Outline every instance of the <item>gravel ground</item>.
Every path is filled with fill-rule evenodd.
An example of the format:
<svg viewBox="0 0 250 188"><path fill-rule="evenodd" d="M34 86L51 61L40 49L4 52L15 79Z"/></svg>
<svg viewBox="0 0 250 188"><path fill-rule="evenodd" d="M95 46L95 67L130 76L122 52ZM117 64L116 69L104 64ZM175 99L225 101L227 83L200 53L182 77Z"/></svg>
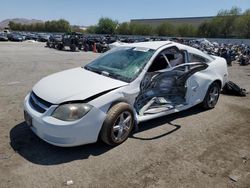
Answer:
<svg viewBox="0 0 250 188"><path fill-rule="evenodd" d="M250 102L249 97L238 97L222 95L215 109L204 111L196 107L183 112L149 121L139 125L139 131L135 133L123 144L115 148L111 148L99 142L94 144L71 148L61 148L50 145L41 140L31 132L24 122L22 109L23 99L37 81L46 75L63 70L83 65L98 55L90 52L68 52L45 48L43 43L31 43L25 42L21 43L1 42L0 47L0 170L0 187L37 187L64 187L67 180L72 180L74 184L69 187L208 187L250 187ZM250 91L250 66L241 67L234 63L233 67L229 67L230 79Z"/></svg>

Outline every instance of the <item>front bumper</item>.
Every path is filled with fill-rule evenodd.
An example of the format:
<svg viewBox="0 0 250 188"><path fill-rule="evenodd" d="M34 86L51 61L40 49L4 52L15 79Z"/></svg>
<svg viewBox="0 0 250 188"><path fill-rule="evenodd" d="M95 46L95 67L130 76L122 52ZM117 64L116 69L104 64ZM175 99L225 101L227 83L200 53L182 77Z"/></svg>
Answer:
<svg viewBox="0 0 250 188"><path fill-rule="evenodd" d="M24 104L24 110L31 116L32 120L32 124L30 127L33 132L42 139L47 142L53 145L66 147L82 145L96 142L103 123L106 117L106 114L100 110L94 107L88 112L85 116L78 120L69 122L60 120L53 117L51 115L58 105L52 105L45 113L40 113L34 109L29 100L30 94L25 97Z"/></svg>

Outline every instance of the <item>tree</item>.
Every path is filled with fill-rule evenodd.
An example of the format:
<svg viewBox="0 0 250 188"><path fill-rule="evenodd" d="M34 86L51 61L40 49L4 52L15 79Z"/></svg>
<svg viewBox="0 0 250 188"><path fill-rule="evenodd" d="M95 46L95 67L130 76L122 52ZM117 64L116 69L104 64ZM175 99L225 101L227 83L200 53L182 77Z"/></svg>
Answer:
<svg viewBox="0 0 250 188"><path fill-rule="evenodd" d="M196 36L196 32L197 32L195 27L189 24L182 24L184 25L180 25L177 29L177 35L181 37L192 37Z"/></svg>
<svg viewBox="0 0 250 188"><path fill-rule="evenodd" d="M213 38L211 37L216 37L218 32L218 26L217 28L213 22L204 21L206 22L201 23L198 28L197 31L197 36L200 37L208 37Z"/></svg>
<svg viewBox="0 0 250 188"><path fill-rule="evenodd" d="M109 18L101 18L98 23L96 30L96 33L99 34L114 34L116 30L118 23L118 22L113 20Z"/></svg>
<svg viewBox="0 0 250 188"><path fill-rule="evenodd" d="M64 20L65 19L61 19L59 20L55 20L43 22L34 23L30 24L25 24L17 23L10 21L9 25L10 29L17 31L29 31L46 32L69 32L71 31L71 27L68 21Z"/></svg>
<svg viewBox="0 0 250 188"><path fill-rule="evenodd" d="M10 21L8 25L10 26L8 27L12 30L15 30L15 23L12 21Z"/></svg>
<svg viewBox="0 0 250 188"><path fill-rule="evenodd" d="M165 22L163 23L158 26L157 26L155 30L156 30L156 34L159 36L173 36L175 33L175 27L171 24L167 22Z"/></svg>
<svg viewBox="0 0 250 188"><path fill-rule="evenodd" d="M69 22L63 19L61 19L55 22L57 23L55 24L57 27L57 32L70 32L71 31L71 27Z"/></svg>
<svg viewBox="0 0 250 188"><path fill-rule="evenodd" d="M128 22L124 22L124 23L119 24L117 30L117 34L126 35L130 35L131 34L130 25Z"/></svg>
<svg viewBox="0 0 250 188"><path fill-rule="evenodd" d="M237 7L233 7L229 10L220 10L217 15L212 21L215 27L217 27L218 35L218 36L222 36L226 38L233 35L235 32L235 24L236 18L240 16L241 12L241 9Z"/></svg>
<svg viewBox="0 0 250 188"><path fill-rule="evenodd" d="M97 26L89 26L86 31L86 32L91 34L95 34L97 30Z"/></svg>
<svg viewBox="0 0 250 188"><path fill-rule="evenodd" d="M153 35L154 33L154 28L153 30L152 26L145 24L141 24L131 23L129 29L130 27L130 31L132 35Z"/></svg>
<svg viewBox="0 0 250 188"><path fill-rule="evenodd" d="M236 31L238 36L246 38L250 38L250 9L249 9L245 11L242 16L238 17L235 22L236 22Z"/></svg>

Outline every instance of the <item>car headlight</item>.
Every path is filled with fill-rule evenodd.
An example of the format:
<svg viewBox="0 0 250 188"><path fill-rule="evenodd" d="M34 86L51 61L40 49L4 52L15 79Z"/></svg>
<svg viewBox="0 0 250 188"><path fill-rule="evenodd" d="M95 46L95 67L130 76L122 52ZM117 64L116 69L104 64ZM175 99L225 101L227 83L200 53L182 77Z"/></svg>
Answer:
<svg viewBox="0 0 250 188"><path fill-rule="evenodd" d="M73 121L77 120L81 118L85 115L91 110L92 106L84 103L68 103L70 104L65 104L58 106L52 114L52 116L58 119L65 121Z"/></svg>

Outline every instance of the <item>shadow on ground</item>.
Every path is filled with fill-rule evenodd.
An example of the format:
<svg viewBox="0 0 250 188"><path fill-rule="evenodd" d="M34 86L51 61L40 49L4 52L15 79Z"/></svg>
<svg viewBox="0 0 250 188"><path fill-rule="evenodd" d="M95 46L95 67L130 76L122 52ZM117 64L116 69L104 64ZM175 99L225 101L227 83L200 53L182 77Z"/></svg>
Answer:
<svg viewBox="0 0 250 188"><path fill-rule="evenodd" d="M181 118L192 115L200 113L206 111L198 106L196 106L194 107L189 109L178 113L176 113L166 116L151 120L139 124L139 128L131 137L135 139L144 140L154 140L168 135L175 132L176 131L181 128L181 126L173 123L171 122L175 120L176 119ZM136 136L135 137L136 133L146 131L159 126L169 126L173 127L173 129L156 136L147 138Z"/></svg>
<svg viewBox="0 0 250 188"><path fill-rule="evenodd" d="M24 158L29 161L36 164L45 165L55 165L70 162L76 160L87 159L91 156L98 156L112 149L113 148L106 145L101 142L96 143L82 146L67 148L59 147L51 145L42 140L35 135L28 127L24 121L11 129L10 134L10 144L12 148ZM150 140L157 139L170 134L176 131L182 127L179 125L177 125L170 123L174 120L178 118L184 117L202 112L200 108L194 107L194 108L178 113L167 116L143 123L139 124L139 129L136 133L148 130L155 127L160 126L167 126L171 125L175 128L170 131L162 134L152 138L143 138L137 137L132 134L131 138L133 139Z"/></svg>

